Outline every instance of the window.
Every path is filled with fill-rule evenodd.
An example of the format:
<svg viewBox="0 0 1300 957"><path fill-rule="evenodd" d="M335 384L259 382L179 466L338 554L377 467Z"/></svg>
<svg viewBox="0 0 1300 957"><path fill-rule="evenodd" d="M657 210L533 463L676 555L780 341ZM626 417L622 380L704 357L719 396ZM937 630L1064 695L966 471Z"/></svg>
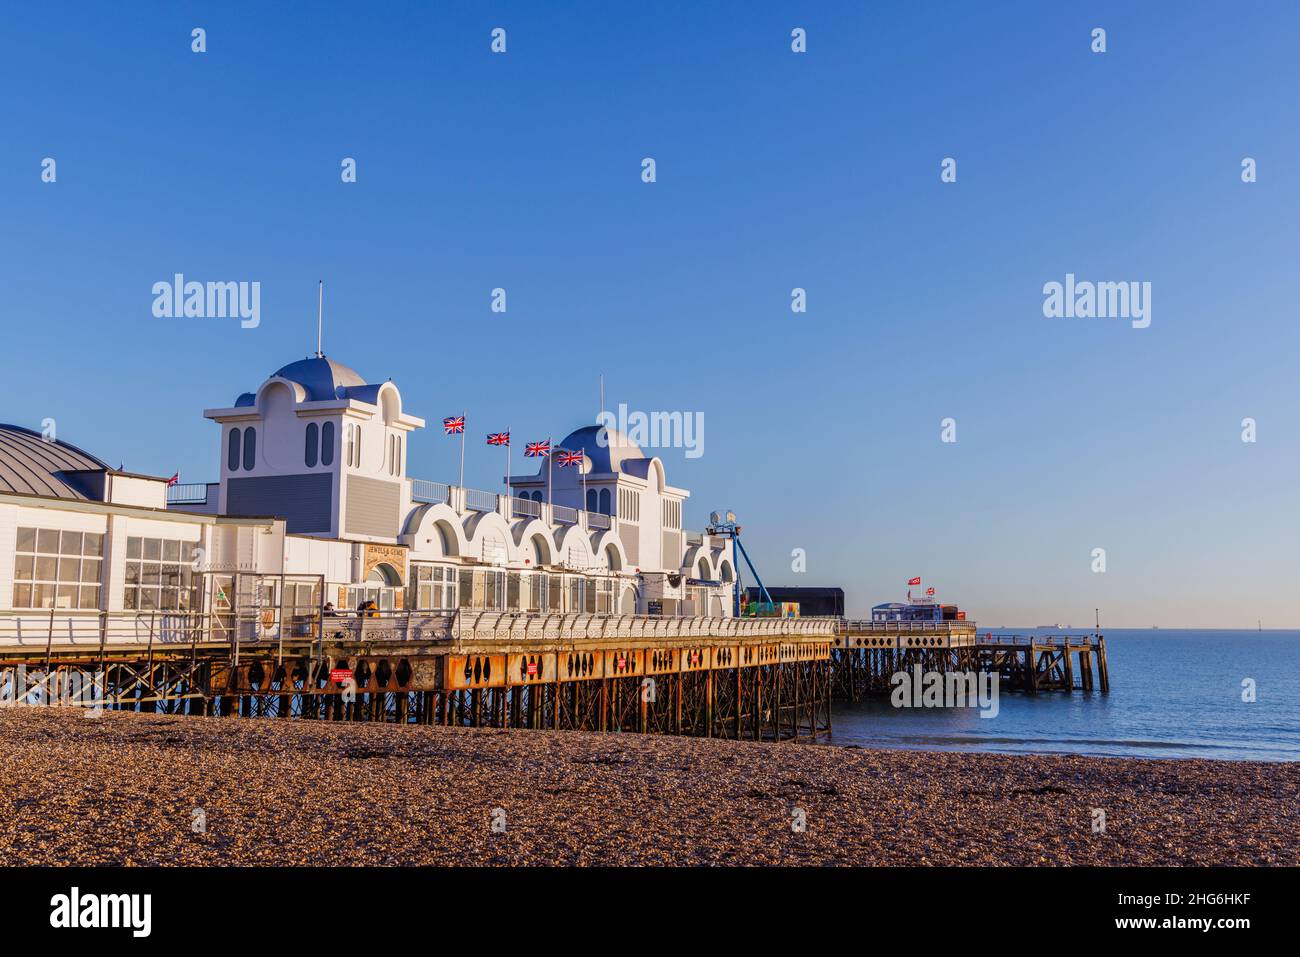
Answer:
<svg viewBox="0 0 1300 957"><path fill-rule="evenodd" d="M241 456L241 431L237 428L233 428L230 432L228 442L228 456L227 465L228 471L239 471Z"/></svg>
<svg viewBox="0 0 1300 957"><path fill-rule="evenodd" d="M333 422L326 421L321 427L320 463L324 466L332 466L334 459L334 437L335 427Z"/></svg>
<svg viewBox="0 0 1300 957"><path fill-rule="evenodd" d="M597 490L593 489L588 489L586 495L586 510L589 512L597 512L598 498Z"/></svg>
<svg viewBox="0 0 1300 957"><path fill-rule="evenodd" d="M668 529L681 529L681 503L677 501L667 500L662 501L662 517L664 527Z"/></svg>
<svg viewBox="0 0 1300 957"><path fill-rule="evenodd" d="M596 614L610 614L613 610L613 601L614 579L602 578L596 581Z"/></svg>
<svg viewBox="0 0 1300 957"><path fill-rule="evenodd" d="M345 441L344 460L346 465L351 466L352 464L354 444L354 425L348 422L345 426Z"/></svg>
<svg viewBox="0 0 1300 957"><path fill-rule="evenodd" d="M193 553L196 543L191 541L136 537L128 537L125 572L124 607L129 610L198 611L201 604L201 576L193 572Z"/></svg>
<svg viewBox="0 0 1300 957"><path fill-rule="evenodd" d="M414 564L412 570L414 581L415 608L422 610L454 610L457 606L457 582L456 569L442 566Z"/></svg>
<svg viewBox="0 0 1300 957"><path fill-rule="evenodd" d="M543 499L542 494L540 490L537 490L532 493L532 499L534 502L541 503Z"/></svg>
<svg viewBox="0 0 1300 957"><path fill-rule="evenodd" d="M316 423L309 423L306 428L305 441L305 465L309 468L315 467L318 460L319 438L319 429Z"/></svg>
<svg viewBox="0 0 1300 957"><path fill-rule="evenodd" d="M15 559L14 608L98 609L100 601L100 587L102 571L103 537L102 533L66 531L20 527L18 531Z"/></svg>
<svg viewBox="0 0 1300 957"><path fill-rule="evenodd" d="M639 495L630 489L619 489L619 509L618 514L620 518L633 522L639 521Z"/></svg>
<svg viewBox="0 0 1300 957"><path fill-rule="evenodd" d="M611 501L610 490L606 488L599 489L599 506L598 511L608 516L611 512Z"/></svg>
<svg viewBox="0 0 1300 957"><path fill-rule="evenodd" d="M244 428L243 439L243 470L248 471L253 470L256 464L255 454L256 446L256 434L255 429L251 427Z"/></svg>

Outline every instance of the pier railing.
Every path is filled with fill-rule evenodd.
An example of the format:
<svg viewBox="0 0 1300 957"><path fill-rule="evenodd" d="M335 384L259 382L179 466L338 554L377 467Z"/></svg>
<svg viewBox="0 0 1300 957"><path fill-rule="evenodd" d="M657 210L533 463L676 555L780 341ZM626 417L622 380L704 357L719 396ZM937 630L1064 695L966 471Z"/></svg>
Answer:
<svg viewBox="0 0 1300 957"><path fill-rule="evenodd" d="M621 615L539 615L535 614L461 611L452 627L455 638L467 641L491 641L498 640L531 641L628 640L698 638L750 640L763 639L833 637L835 633L833 619L732 618L724 617L672 617Z"/></svg>
<svg viewBox="0 0 1300 957"><path fill-rule="evenodd" d="M883 621L869 620L827 619L838 622L837 633L846 634L878 633L883 634L924 632L930 634L968 634L977 627L974 621Z"/></svg>
<svg viewBox="0 0 1300 957"><path fill-rule="evenodd" d="M1102 636L1092 633L1084 633L1069 635L1028 635L1021 633L998 633L986 632L976 634L976 644L981 645L1057 647L1079 646L1094 642Z"/></svg>

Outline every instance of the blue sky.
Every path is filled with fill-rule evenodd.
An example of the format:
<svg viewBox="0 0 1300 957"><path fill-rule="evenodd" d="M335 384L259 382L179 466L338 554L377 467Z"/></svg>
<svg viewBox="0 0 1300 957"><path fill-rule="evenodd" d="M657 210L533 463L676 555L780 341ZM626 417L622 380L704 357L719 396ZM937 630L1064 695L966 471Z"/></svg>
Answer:
<svg viewBox="0 0 1300 957"><path fill-rule="evenodd" d="M1300 9L1293 4L978 4L680 3L318 5L296 13L259 4L43 4L7 9L0 38L3 132L0 142L0 281L5 332L3 420L34 426L53 416L61 436L129 469L205 481L218 473L217 428L200 417L314 348L316 279L326 280L326 352L372 380L395 379L410 410L430 420L468 408L472 434L466 484L496 488L500 461L479 433L510 426L519 440L560 434L594 418L601 371L609 404L704 415L704 457L663 448L670 482L692 489L687 524L699 528L712 508L733 508L768 583L844 586L851 611L900 597L914 574L988 624L1090 623L1094 606L1112 626L1295 627L1300 457L1295 428L1297 185ZM263 322L154 318L150 287L179 271L191 279L260 281ZM1043 317L1042 285L1070 272L1083 279L1152 282L1152 323ZM432 427L410 443L410 474L444 481L454 475L457 447ZM507 289L508 313L489 311L491 288ZM791 28L807 29L808 53L790 52ZM357 159L358 183L340 182L341 158ZM492 55L489 32L506 28L508 53ZM942 158L958 160L958 182L940 183ZM789 310L794 286L808 290L807 314ZM1090 52L1090 30L1107 29L1107 53ZM942 418L957 420L957 443L939 442ZM1240 162L1257 159L1259 182L1241 183ZM207 29L207 53L190 52L192 28ZM1258 420L1258 443L1240 441L1244 417ZM42 158L56 158L58 182L41 183ZM656 158L658 182L640 181L644 156ZM792 549L806 550L807 572L791 572ZM1095 547L1106 548L1107 572L1091 571Z"/></svg>

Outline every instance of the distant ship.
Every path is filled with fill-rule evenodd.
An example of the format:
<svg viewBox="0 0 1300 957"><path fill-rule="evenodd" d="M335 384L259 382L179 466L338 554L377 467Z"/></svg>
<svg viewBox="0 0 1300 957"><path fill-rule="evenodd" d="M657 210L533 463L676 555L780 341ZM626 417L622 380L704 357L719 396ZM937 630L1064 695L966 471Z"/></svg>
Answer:
<svg viewBox="0 0 1300 957"><path fill-rule="evenodd" d="M1037 625L1035 630L1053 630L1068 629L1072 627L1067 624L1056 623L1054 624Z"/></svg>

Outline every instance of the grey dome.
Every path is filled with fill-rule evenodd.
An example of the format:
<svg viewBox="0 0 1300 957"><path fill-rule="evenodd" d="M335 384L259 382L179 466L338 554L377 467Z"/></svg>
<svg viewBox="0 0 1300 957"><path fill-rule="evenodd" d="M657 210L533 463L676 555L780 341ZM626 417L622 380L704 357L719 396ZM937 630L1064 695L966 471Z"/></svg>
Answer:
<svg viewBox="0 0 1300 957"><path fill-rule="evenodd" d="M59 476L60 472L109 470L108 466L99 459L68 443L43 439L40 433L18 426L0 424L0 491L49 496L68 499L87 499L87 495Z"/></svg>
<svg viewBox="0 0 1300 957"><path fill-rule="evenodd" d="M272 377L280 377L301 385L307 393L308 401L330 401L343 397L347 389L366 385L365 380L351 368L324 357L311 357L291 363L274 372Z"/></svg>

